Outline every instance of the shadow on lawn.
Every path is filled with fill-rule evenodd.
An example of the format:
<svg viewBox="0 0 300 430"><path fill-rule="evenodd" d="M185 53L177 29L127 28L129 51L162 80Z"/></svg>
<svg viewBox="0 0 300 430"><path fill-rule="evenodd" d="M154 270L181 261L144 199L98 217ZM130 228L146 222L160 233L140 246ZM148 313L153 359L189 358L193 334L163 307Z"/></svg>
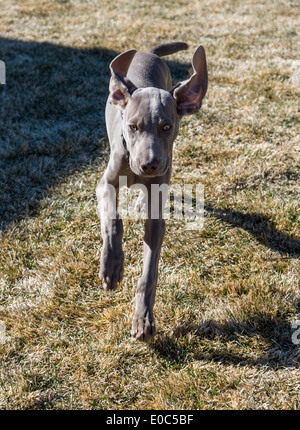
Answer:
<svg viewBox="0 0 300 430"><path fill-rule="evenodd" d="M168 361L183 365L188 362L190 353L195 360L214 361L229 365L248 365L258 367L264 366L271 368L298 367L300 360L299 345L292 344L292 334L290 322L281 314L273 318L258 312L249 316L249 320L228 320L223 323L216 320L208 320L198 324L187 322L178 327L171 338L159 334L151 343L152 348L162 357ZM240 212L214 208L210 206L204 206L208 214L234 227L238 227L247 231L266 247L281 254L280 258L296 258L300 256L300 242L299 238L284 233L276 229L268 218L260 214L245 214ZM251 340L255 338L260 338L259 342L265 345L266 353L256 358L251 357L248 353L251 349ZM187 344L185 339L188 334L192 334L195 340L193 345ZM242 349L246 352L240 356L236 351ZM299 311L300 302L295 305ZM202 352L197 352L198 347ZM232 347L237 344L236 348Z"/></svg>
<svg viewBox="0 0 300 430"><path fill-rule="evenodd" d="M190 355L195 360L212 361L228 365L250 366L257 367L266 367L274 369L299 366L300 356L299 345L294 345L291 338L292 334L290 324L281 317L275 318L257 314L252 316L248 321L243 321L229 320L223 323L213 320L204 321L202 324L187 323L177 327L172 337L168 337L158 334L156 339L151 342L152 347L158 355L168 361L181 365L188 363ZM257 357L251 356L252 348L251 343L253 338L260 338L259 342L265 344L266 353ZM187 344L185 337L189 334L193 334L193 344ZM244 354L237 352L245 350Z"/></svg>
<svg viewBox="0 0 300 430"><path fill-rule="evenodd" d="M107 158L107 140L102 138L106 136L104 113L110 75L109 64L118 53L104 48L80 49L47 43L28 42L12 39L0 38L0 59L4 61L6 66L6 85L0 85L0 228L4 228L12 222L24 218L27 214L32 215L39 202L45 195L49 188L59 183L65 176L94 162L99 157ZM175 82L185 79L190 68L190 64L178 64L172 61L168 62Z"/></svg>
<svg viewBox="0 0 300 430"><path fill-rule="evenodd" d="M261 243L272 250L286 255L286 258L295 258L300 256L300 238L280 231L273 226L271 221L265 215L254 213L249 214L236 211L232 211L228 209L218 209L208 205L204 207L208 214L232 226L241 228L248 232L253 236Z"/></svg>
<svg viewBox="0 0 300 430"><path fill-rule="evenodd" d="M39 201L50 187L58 183L67 174L95 160L103 147L100 139L105 136L104 107L109 76L108 65L116 53L102 48L88 49L79 49L46 43L25 42L18 40L0 38L0 58L6 63L6 85L0 85L0 140L0 226L5 227L13 221L18 220L32 213Z"/></svg>

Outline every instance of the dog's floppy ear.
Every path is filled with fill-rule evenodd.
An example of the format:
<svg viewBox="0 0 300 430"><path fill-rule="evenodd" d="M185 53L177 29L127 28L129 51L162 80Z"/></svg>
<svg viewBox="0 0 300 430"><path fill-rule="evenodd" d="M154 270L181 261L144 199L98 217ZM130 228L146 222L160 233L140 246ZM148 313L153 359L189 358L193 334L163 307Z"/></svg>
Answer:
<svg viewBox="0 0 300 430"><path fill-rule="evenodd" d="M174 88L171 92L177 103L177 111L179 116L191 114L198 112L202 104L202 100L206 94L208 82L207 68L205 50L201 44L194 53L192 61L193 70L194 72L190 79L183 82Z"/></svg>
<svg viewBox="0 0 300 430"><path fill-rule="evenodd" d="M111 78L109 87L110 95L110 102L120 108L124 109L131 95L136 88L132 82L126 77L128 69L134 56L137 51L134 48L119 55L111 62L110 66L111 74Z"/></svg>

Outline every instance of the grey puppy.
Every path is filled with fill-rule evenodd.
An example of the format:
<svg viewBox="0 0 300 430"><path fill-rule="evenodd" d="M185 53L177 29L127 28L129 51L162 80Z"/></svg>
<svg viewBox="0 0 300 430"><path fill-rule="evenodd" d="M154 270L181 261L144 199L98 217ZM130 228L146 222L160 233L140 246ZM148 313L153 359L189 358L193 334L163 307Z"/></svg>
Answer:
<svg viewBox="0 0 300 430"><path fill-rule="evenodd" d="M122 249L123 223L117 211L117 205L120 177L126 177L128 186L138 184L146 190L140 200L144 199L147 213L145 224L143 272L138 282L135 299L136 305L131 334L138 340L146 340L152 337L156 332L153 313L158 272L158 263L165 230L165 222L162 214L164 203L161 198L158 210L155 217L151 205L153 191L151 185L169 184L171 175L173 143L178 133L180 119L185 115L196 113L200 108L207 89L207 68L204 48L200 45L196 50L192 58L193 75L187 80L177 85L172 89L172 80L169 68L160 57L188 48L187 44L181 41L157 46L146 52L137 52L134 48L117 56L110 64L111 78L109 88L109 95L106 107L106 123L111 150L108 166L97 188L98 207L101 219L101 231L103 242L100 265L100 277L106 290L115 290L123 277L124 265L124 255Z"/></svg>

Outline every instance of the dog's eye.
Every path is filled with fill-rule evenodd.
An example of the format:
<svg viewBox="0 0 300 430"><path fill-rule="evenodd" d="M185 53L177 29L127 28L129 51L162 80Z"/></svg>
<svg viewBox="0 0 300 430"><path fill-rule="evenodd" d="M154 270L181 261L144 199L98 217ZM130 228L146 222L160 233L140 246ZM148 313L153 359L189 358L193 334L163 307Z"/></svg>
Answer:
<svg viewBox="0 0 300 430"><path fill-rule="evenodd" d="M135 131L137 131L137 126L135 125L129 125L130 130Z"/></svg>
<svg viewBox="0 0 300 430"><path fill-rule="evenodd" d="M163 131L169 131L171 129L171 125L167 124L166 123L163 127Z"/></svg>

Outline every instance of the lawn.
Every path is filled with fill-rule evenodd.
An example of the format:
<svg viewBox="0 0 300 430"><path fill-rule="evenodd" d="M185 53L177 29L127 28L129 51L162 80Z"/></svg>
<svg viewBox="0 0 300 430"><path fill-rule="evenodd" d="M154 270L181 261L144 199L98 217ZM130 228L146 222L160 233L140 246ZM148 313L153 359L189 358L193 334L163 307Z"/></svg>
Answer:
<svg viewBox="0 0 300 430"><path fill-rule="evenodd" d="M299 345L292 342L291 323L300 320L299 265L300 250L299 201L299 101L300 71L299 2L275 0L154 1L120 0L116 3L106 0L39 0L5 0L0 9L0 58L6 65L6 84L0 86L0 409L298 409L300 400ZM107 293L101 287L98 275L101 244L100 221L97 215L95 190L108 162L109 149L104 120L104 110L108 89L110 61L119 53L128 49L146 50L157 44L180 39L189 44L189 49L166 58L175 83L190 76L192 54L200 43L206 48L210 84L200 113L184 118L174 148L173 183L203 184L205 217L202 229L189 231L182 220L169 219L161 256L155 311L157 336L147 343L132 341L130 334L136 284L142 270L143 221L124 220L125 273L123 282L115 293Z"/></svg>

